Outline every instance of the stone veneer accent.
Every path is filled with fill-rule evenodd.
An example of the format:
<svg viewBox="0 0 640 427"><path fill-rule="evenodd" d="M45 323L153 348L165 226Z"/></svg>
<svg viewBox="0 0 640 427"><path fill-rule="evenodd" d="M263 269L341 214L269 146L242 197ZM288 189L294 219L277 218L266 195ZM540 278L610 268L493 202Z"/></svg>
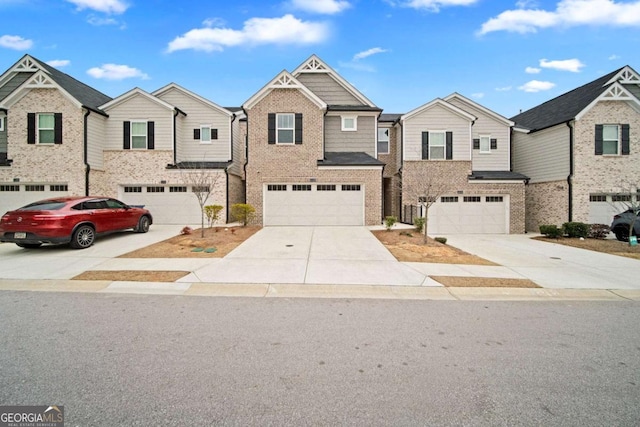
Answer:
<svg viewBox="0 0 640 427"><path fill-rule="evenodd" d="M526 231L539 233L539 229L540 225L555 225L559 226L568 221L568 185L566 181L555 181L550 182L530 184L526 186Z"/></svg>
<svg viewBox="0 0 640 427"><path fill-rule="evenodd" d="M418 197L423 196L429 182L433 183L437 188L443 182L444 194L456 194L471 195L480 194L484 195L499 194L508 194L510 198L510 223L509 230L512 235L525 232L525 186L523 182L515 183L480 183L470 182L467 178L471 171L471 161L405 161L403 169L402 200L402 205L417 205Z"/></svg>
<svg viewBox="0 0 640 427"><path fill-rule="evenodd" d="M376 225L381 223L382 207L382 173L380 169L357 169L351 168L319 169L316 162L323 157L323 132L324 112L297 89L274 89L248 111L248 162L246 170L247 202L256 208L255 224L263 224L263 191L265 183L309 183L313 177L319 183L347 183L364 185L365 193L365 225ZM290 144L284 145L268 144L268 113L280 113L278 112L303 113L303 144Z"/></svg>

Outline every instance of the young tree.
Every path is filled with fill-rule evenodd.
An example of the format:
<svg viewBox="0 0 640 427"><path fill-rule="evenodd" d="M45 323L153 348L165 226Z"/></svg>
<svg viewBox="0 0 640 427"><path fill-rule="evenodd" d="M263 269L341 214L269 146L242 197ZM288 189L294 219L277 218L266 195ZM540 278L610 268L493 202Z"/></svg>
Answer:
<svg viewBox="0 0 640 427"><path fill-rule="evenodd" d="M206 214L205 209L206 204L212 194L221 175L219 170L208 167L208 162L198 162L196 163L187 163L179 164L177 168L181 169L183 182L190 185L193 193L198 201L201 213L201 237L204 237L205 221Z"/></svg>
<svg viewBox="0 0 640 427"><path fill-rule="evenodd" d="M422 179L418 182L404 186L402 191L410 194L417 195L419 204L424 215L423 240L425 245L428 244L428 228L429 210L431 207L448 189L447 182L441 178L443 177L433 174L429 174L427 178Z"/></svg>

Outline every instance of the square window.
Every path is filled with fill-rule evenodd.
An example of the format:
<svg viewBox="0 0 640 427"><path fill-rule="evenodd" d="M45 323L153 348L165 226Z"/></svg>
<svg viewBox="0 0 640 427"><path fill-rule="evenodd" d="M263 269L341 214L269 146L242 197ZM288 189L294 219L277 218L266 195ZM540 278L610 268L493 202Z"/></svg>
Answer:
<svg viewBox="0 0 640 427"><path fill-rule="evenodd" d="M619 154L619 140L620 130L618 125L603 125L603 155L615 155Z"/></svg>
<svg viewBox="0 0 640 427"><path fill-rule="evenodd" d="M295 122L295 115L292 113L287 113L285 114L277 114L277 127L276 131L278 144L294 144Z"/></svg>
<svg viewBox="0 0 640 427"><path fill-rule="evenodd" d="M131 122L131 149L147 149L147 122Z"/></svg>
<svg viewBox="0 0 640 427"><path fill-rule="evenodd" d="M429 159L438 160L438 159L443 160L445 159L445 146L446 141L445 132L429 132Z"/></svg>
<svg viewBox="0 0 640 427"><path fill-rule="evenodd" d="M55 123L54 114L50 113L42 113L38 115L38 144L53 144L55 141L55 130L54 132Z"/></svg>
<svg viewBox="0 0 640 427"><path fill-rule="evenodd" d="M389 154L389 135L390 129L386 128L380 128L382 129L378 129L378 144L377 148L378 150L378 154Z"/></svg>
<svg viewBox="0 0 640 427"><path fill-rule="evenodd" d="M342 124L341 129L343 131L357 131L357 116L342 116L341 119Z"/></svg>

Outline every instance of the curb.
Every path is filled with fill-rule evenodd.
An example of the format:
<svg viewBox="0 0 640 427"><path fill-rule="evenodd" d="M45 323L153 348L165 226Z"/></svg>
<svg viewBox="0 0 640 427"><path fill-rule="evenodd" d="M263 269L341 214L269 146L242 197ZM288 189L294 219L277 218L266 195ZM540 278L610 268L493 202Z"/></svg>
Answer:
<svg viewBox="0 0 640 427"><path fill-rule="evenodd" d="M640 290L608 289L555 289L533 288L470 288L372 285L251 284L184 283L174 282L89 281L69 280L14 280L0 279L0 291L68 292L161 295L172 295L218 297L291 298L377 299L408 300L491 301L640 301Z"/></svg>

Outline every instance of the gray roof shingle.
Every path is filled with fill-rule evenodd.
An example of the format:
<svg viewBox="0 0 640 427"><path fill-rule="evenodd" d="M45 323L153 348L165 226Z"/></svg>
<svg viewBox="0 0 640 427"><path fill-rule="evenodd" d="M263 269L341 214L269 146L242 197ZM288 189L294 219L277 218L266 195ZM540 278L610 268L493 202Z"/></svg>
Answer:
<svg viewBox="0 0 640 427"><path fill-rule="evenodd" d="M326 152L324 159L317 162L318 166L384 166L384 163L363 152Z"/></svg>

